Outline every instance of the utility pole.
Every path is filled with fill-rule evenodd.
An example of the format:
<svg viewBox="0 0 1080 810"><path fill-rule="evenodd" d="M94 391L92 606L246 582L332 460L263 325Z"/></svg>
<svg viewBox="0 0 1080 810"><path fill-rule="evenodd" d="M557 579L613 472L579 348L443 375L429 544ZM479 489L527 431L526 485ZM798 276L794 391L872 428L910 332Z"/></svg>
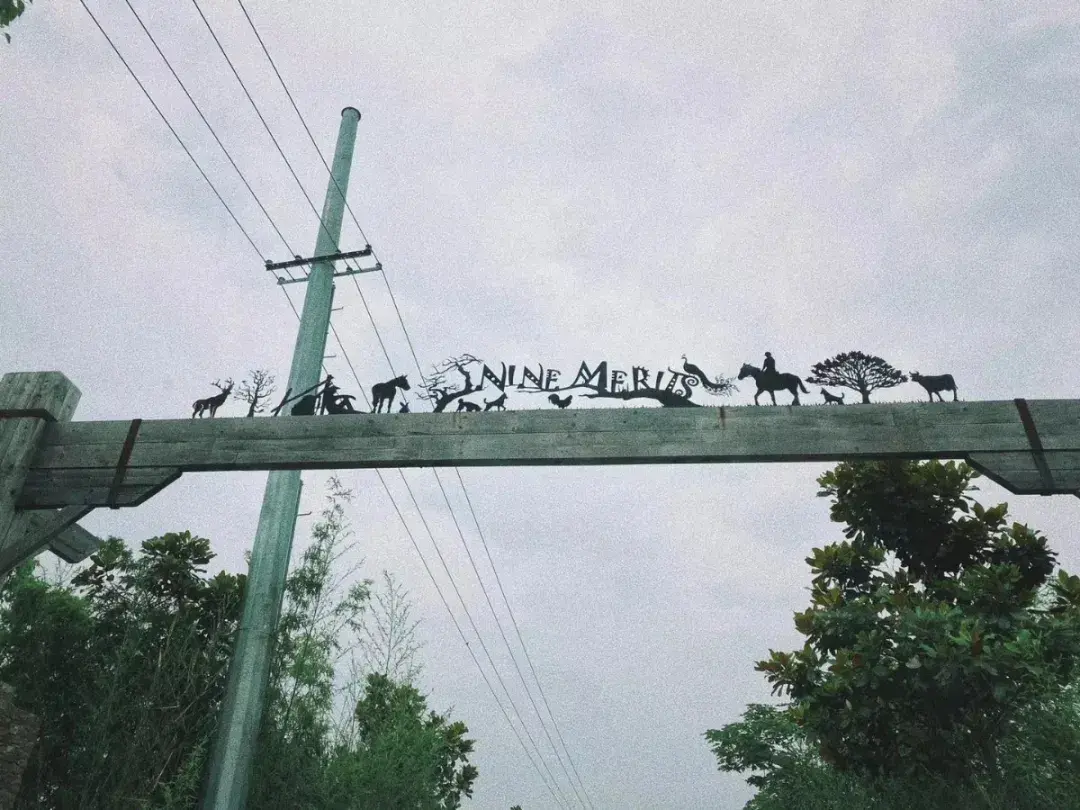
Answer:
<svg viewBox="0 0 1080 810"><path fill-rule="evenodd" d="M269 471L257 530L253 545L242 615L210 763L202 804L203 810L242 810L246 803L268 682L274 637L280 616L300 497L301 475L299 470ZM288 384L293 393L317 386L324 356L332 304L334 267L330 261L320 261L311 266ZM343 110L314 256L327 256L337 253L356 134L360 112L349 106Z"/></svg>

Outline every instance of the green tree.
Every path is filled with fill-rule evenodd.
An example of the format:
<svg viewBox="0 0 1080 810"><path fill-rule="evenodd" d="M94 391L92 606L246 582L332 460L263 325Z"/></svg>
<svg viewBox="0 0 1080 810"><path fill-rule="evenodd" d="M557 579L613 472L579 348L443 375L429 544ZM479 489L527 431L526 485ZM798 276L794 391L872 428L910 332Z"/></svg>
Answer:
<svg viewBox="0 0 1080 810"><path fill-rule="evenodd" d="M341 750L330 767L331 806L353 808L357 810L455 810L460 807L462 798L471 796L478 771L468 760L475 742L466 738L468 728L463 722L450 720L449 715L428 711L426 700L413 685L397 683L378 673L368 675L365 693L355 710L359 731L359 743L353 750Z"/></svg>
<svg viewBox="0 0 1080 810"><path fill-rule="evenodd" d="M113 808L180 807L201 765L223 692L227 665L242 598L244 578L223 574L207 578L204 568L212 558L208 541L185 532L164 535L144 542L137 557L117 538L110 538L67 588L48 584L35 576L33 562L24 566L0 588L0 679L12 685L18 705L42 719L41 740L24 776L18 806L29 808L106 807Z"/></svg>
<svg viewBox="0 0 1080 810"><path fill-rule="evenodd" d="M312 531L311 542L288 577L282 614L278 627L249 805L253 808L301 808L325 806L325 770L336 742L333 718L336 666L348 648L349 629L357 626L369 600L370 580L361 580L348 587L345 582L355 570L337 572L337 563L352 547L345 509L353 495L332 477L325 506Z"/></svg>
<svg viewBox="0 0 1080 810"><path fill-rule="evenodd" d="M834 387L841 387L856 391L861 395L863 403L870 403L870 393L875 390L894 387L907 381L907 377L881 358L858 351L853 351L840 354L814 365L811 374L807 379L808 383Z"/></svg>
<svg viewBox="0 0 1080 810"><path fill-rule="evenodd" d="M0 29L7 27L25 11L27 3L32 3L34 0L0 0ZM5 40L10 43L11 39L10 34L4 32Z"/></svg>
<svg viewBox="0 0 1080 810"><path fill-rule="evenodd" d="M820 478L821 495L832 498L832 520L845 524L845 541L816 549L808 560L813 573L812 606L795 617L796 628L808 639L802 649L788 653L774 651L756 666L791 702L786 708L751 707L744 721L707 734L722 769L760 771L755 784L779 784L784 773L827 764L831 771L849 771L861 780L935 778L960 787L1003 778L1003 761L1034 749L1023 731L1044 704L1060 699L1066 685L1075 681L1080 653L1080 579L1060 571L1052 578L1055 556L1039 533L1006 519L1007 506L982 507L968 495L975 472L962 463L883 462L840 465Z"/></svg>

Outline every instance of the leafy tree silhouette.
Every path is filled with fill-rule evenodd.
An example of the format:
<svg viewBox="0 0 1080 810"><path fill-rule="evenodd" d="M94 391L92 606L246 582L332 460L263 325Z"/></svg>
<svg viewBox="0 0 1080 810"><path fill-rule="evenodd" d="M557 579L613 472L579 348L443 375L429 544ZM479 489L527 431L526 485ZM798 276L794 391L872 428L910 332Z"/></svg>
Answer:
<svg viewBox="0 0 1080 810"><path fill-rule="evenodd" d="M847 388L858 392L862 397L862 403L870 403L870 393L878 389L895 387L907 381L907 377L880 357L856 351L838 354L813 366L811 375L807 379L808 383L827 386Z"/></svg>

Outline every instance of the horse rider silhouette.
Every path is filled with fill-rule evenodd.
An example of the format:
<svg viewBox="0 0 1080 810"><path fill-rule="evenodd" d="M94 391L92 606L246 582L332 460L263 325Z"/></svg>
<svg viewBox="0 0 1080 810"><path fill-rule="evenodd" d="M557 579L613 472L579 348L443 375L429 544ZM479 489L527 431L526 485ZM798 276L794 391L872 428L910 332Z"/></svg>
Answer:
<svg viewBox="0 0 1080 810"><path fill-rule="evenodd" d="M770 352L765 352L765 358L762 369L765 375L769 375L769 377L775 378L777 374L775 360Z"/></svg>

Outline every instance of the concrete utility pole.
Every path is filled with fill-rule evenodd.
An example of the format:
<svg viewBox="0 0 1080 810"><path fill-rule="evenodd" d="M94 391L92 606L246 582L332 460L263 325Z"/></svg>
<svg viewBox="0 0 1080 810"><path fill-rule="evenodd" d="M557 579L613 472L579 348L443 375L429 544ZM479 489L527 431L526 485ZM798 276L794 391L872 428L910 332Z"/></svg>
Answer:
<svg viewBox="0 0 1080 810"><path fill-rule="evenodd" d="M299 470L270 471L252 552L241 623L229 672L226 695L213 748L202 806L205 810L241 810L245 806L267 689L274 635L280 615L299 503L302 476ZM288 384L294 394L313 387L319 383L331 312L334 270L332 263L323 261L312 264ZM343 110L314 256L325 256L337 252L354 147L360 112L350 106Z"/></svg>

